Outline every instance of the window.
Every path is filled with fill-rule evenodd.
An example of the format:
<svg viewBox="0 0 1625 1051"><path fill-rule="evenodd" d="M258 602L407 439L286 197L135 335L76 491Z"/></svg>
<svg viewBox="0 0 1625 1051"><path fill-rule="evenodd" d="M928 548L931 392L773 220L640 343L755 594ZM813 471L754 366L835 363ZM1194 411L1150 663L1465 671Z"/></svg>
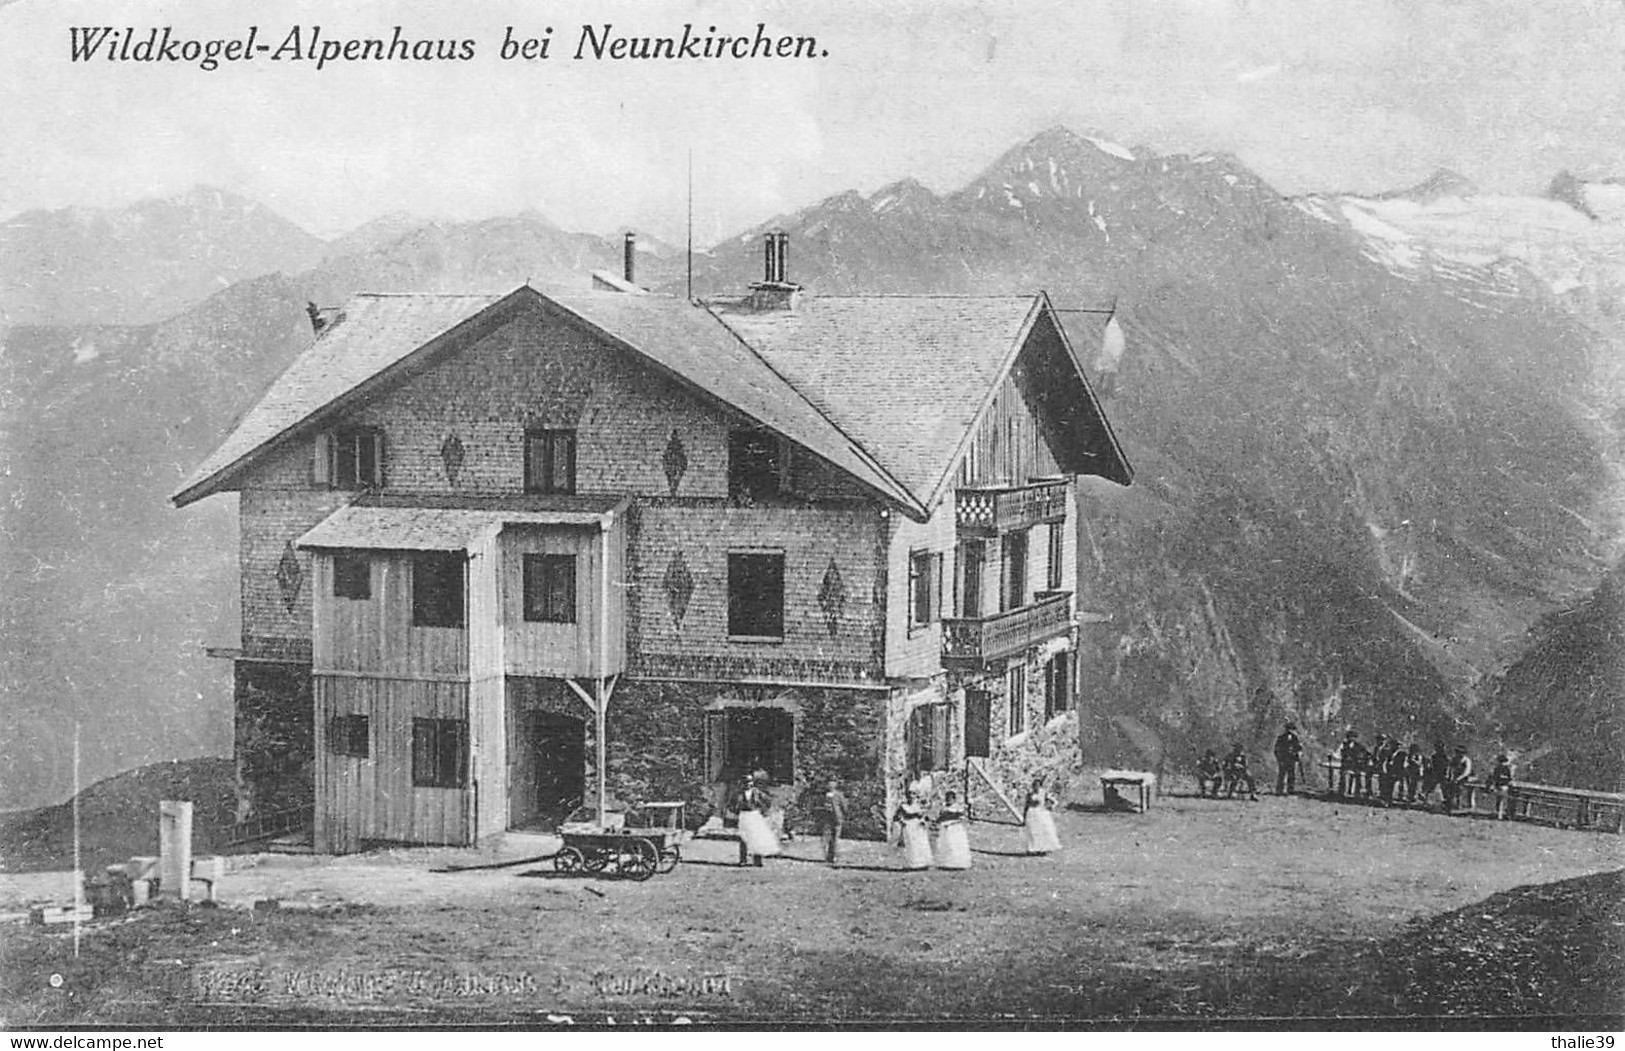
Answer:
<svg viewBox="0 0 1625 1051"><path fill-rule="evenodd" d="M965 618L979 618L982 614L982 580L986 556L986 547L982 540L964 540L959 543L956 550L957 605L957 616Z"/></svg>
<svg viewBox="0 0 1625 1051"><path fill-rule="evenodd" d="M576 556L572 554L525 554L523 560L524 621L535 622L576 623Z"/></svg>
<svg viewBox="0 0 1625 1051"><path fill-rule="evenodd" d="M1027 728L1027 695L1026 666L1018 664L1010 667L1007 673L1008 713L1008 737L1014 737L1024 732Z"/></svg>
<svg viewBox="0 0 1625 1051"><path fill-rule="evenodd" d="M419 627L464 627L464 556L459 552L422 554L413 558L412 569L413 625Z"/></svg>
<svg viewBox="0 0 1625 1051"><path fill-rule="evenodd" d="M772 782L784 784L794 782L794 717L788 710L766 706L731 708L705 712L707 773L711 781L735 785L743 776L765 770Z"/></svg>
<svg viewBox="0 0 1625 1051"><path fill-rule="evenodd" d="M1065 522L1052 522L1048 526L1047 588L1052 591L1061 590L1064 586L1064 547L1063 543Z"/></svg>
<svg viewBox="0 0 1625 1051"><path fill-rule="evenodd" d="M360 714L349 714L332 717L329 727L330 749L334 754L364 759L370 757L370 745L369 716Z"/></svg>
<svg viewBox="0 0 1625 1051"><path fill-rule="evenodd" d="M909 563L910 626L924 626L940 619L942 557L940 553L923 552L911 552Z"/></svg>
<svg viewBox="0 0 1625 1051"><path fill-rule="evenodd" d="M381 429L370 427L342 429L318 436L315 457L316 482L336 488L345 489L380 488L384 483L384 437Z"/></svg>
<svg viewBox="0 0 1625 1051"><path fill-rule="evenodd" d="M985 690L967 689L965 696L965 750L967 758L973 757L988 758L991 753L990 743L991 713L991 694Z"/></svg>
<svg viewBox="0 0 1625 1051"><path fill-rule="evenodd" d="M946 703L922 704L911 711L905 729L905 743L910 771L913 775L950 769L950 731L952 706Z"/></svg>
<svg viewBox="0 0 1625 1051"><path fill-rule="evenodd" d="M1002 539L1003 592L1001 610L1006 611L1016 609L1027 604L1027 591L1028 533L1024 530L1007 533Z"/></svg>
<svg viewBox="0 0 1625 1051"><path fill-rule="evenodd" d="M783 491L787 463L784 444L774 432L758 428L736 428L729 433L728 481L729 495L732 499L752 502L776 497Z"/></svg>
<svg viewBox="0 0 1625 1051"><path fill-rule="evenodd" d="M782 552L766 553L736 553L728 555L728 632L730 636L779 639L784 636L784 556Z"/></svg>
<svg viewBox="0 0 1625 1051"><path fill-rule="evenodd" d="M525 433L525 487L528 492L547 494L574 494L576 487L576 434L575 430L531 429Z"/></svg>
<svg viewBox="0 0 1625 1051"><path fill-rule="evenodd" d="M443 788L464 788L467 780L467 724L463 719L413 719L412 766L414 787Z"/></svg>
<svg viewBox="0 0 1625 1051"><path fill-rule="evenodd" d="M1046 722L1064 713L1072 707L1069 686L1070 651L1057 654L1046 663L1044 690Z"/></svg>
<svg viewBox="0 0 1625 1051"><path fill-rule="evenodd" d="M339 554L333 557L333 597L355 600L369 600L371 596L371 560L364 556Z"/></svg>

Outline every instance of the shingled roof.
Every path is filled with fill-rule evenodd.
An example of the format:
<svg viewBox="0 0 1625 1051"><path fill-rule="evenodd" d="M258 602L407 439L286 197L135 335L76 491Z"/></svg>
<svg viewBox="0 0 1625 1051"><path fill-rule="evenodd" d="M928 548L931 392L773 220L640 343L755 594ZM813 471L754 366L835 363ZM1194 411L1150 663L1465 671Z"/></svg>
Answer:
<svg viewBox="0 0 1625 1051"><path fill-rule="evenodd" d="M947 484L960 447L1039 314L1050 309L1044 296L945 297L940 296L806 297L793 310L751 311L719 302L699 306L674 297L599 291L542 291L526 286L506 295L356 295L345 305L337 322L296 359L173 499L181 506L232 486L237 477L268 452L310 431L357 402L406 379L530 309L558 316L644 358L651 366L707 397L724 403L834 464L917 519L925 518ZM1102 418L1113 456L1121 456Z"/></svg>

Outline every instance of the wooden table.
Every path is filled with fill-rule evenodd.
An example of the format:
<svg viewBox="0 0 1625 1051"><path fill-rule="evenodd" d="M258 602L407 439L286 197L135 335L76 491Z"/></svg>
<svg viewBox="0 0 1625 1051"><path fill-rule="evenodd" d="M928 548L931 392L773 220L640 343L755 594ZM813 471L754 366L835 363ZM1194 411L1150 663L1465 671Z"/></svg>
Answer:
<svg viewBox="0 0 1625 1051"><path fill-rule="evenodd" d="M1124 772L1102 775L1100 779L1104 798L1105 789L1113 788L1133 787L1136 791L1138 801L1141 812L1149 810L1152 797L1152 789L1155 783L1155 775L1148 773L1133 773Z"/></svg>

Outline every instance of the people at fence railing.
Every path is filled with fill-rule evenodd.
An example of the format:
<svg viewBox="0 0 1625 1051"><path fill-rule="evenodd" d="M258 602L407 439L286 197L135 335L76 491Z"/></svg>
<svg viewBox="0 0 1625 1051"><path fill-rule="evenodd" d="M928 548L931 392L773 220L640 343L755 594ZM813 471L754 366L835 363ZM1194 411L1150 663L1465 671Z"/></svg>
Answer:
<svg viewBox="0 0 1625 1051"><path fill-rule="evenodd" d="M1509 818L1511 809L1510 800L1512 786L1514 778L1514 770L1509 756L1504 752L1497 756L1494 764L1486 779L1485 786L1494 793L1496 802L1496 818L1504 821Z"/></svg>
<svg viewBox="0 0 1625 1051"><path fill-rule="evenodd" d="M1423 802L1430 802L1435 789L1445 794L1450 774L1451 759L1443 743L1436 743L1433 751L1425 763L1422 791Z"/></svg>
<svg viewBox="0 0 1625 1051"><path fill-rule="evenodd" d="M1450 761L1446 784L1444 805L1446 812L1453 812L1460 807L1463 793L1470 788L1473 770L1473 764L1464 746L1458 746L1454 750L1455 754Z"/></svg>
<svg viewBox="0 0 1625 1051"><path fill-rule="evenodd" d="M1222 766L1213 749L1208 749L1198 761L1196 771L1200 796L1211 796L1217 799L1221 785Z"/></svg>
<svg viewBox="0 0 1625 1051"><path fill-rule="evenodd" d="M1358 733L1350 729L1338 749L1336 756L1339 771L1338 784L1338 794L1344 796L1353 796L1361 794L1364 778L1370 759L1370 752L1358 739Z"/></svg>
<svg viewBox="0 0 1625 1051"><path fill-rule="evenodd" d="M1407 803L1415 803L1421 795L1421 789L1427 763L1418 744L1412 741L1405 753L1404 770L1404 798Z"/></svg>
<svg viewBox="0 0 1625 1051"><path fill-rule="evenodd" d="M1395 738L1392 748L1385 759L1381 773L1381 795L1384 807L1397 802L1405 802L1405 789L1408 754Z"/></svg>

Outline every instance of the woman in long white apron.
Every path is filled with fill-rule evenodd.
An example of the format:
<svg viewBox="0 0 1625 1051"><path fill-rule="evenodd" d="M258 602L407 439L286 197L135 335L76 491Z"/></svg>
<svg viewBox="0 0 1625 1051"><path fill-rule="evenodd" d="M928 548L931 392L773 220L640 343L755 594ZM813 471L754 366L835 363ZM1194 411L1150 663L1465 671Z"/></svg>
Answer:
<svg viewBox="0 0 1625 1051"><path fill-rule="evenodd" d="M1042 779L1035 779L1026 798L1024 813L1024 840L1026 852L1032 855L1044 855L1061 848L1050 808L1053 802L1045 790Z"/></svg>
<svg viewBox="0 0 1625 1051"><path fill-rule="evenodd" d="M968 822L955 792L948 790L937 818L937 837L935 846L936 866L941 869L962 870L971 868L971 856L968 840Z"/></svg>
<svg viewBox="0 0 1625 1051"><path fill-rule="evenodd" d="M764 815L768 802L766 794L752 778L746 777L739 801L738 830L747 854L751 855L755 866L762 866L764 857L781 854L781 845Z"/></svg>
<svg viewBox="0 0 1625 1051"><path fill-rule="evenodd" d="M930 868L932 860L931 848L923 811L913 791L908 791L903 802L897 810L894 820L900 827L900 843L904 852L904 868L912 870Z"/></svg>

